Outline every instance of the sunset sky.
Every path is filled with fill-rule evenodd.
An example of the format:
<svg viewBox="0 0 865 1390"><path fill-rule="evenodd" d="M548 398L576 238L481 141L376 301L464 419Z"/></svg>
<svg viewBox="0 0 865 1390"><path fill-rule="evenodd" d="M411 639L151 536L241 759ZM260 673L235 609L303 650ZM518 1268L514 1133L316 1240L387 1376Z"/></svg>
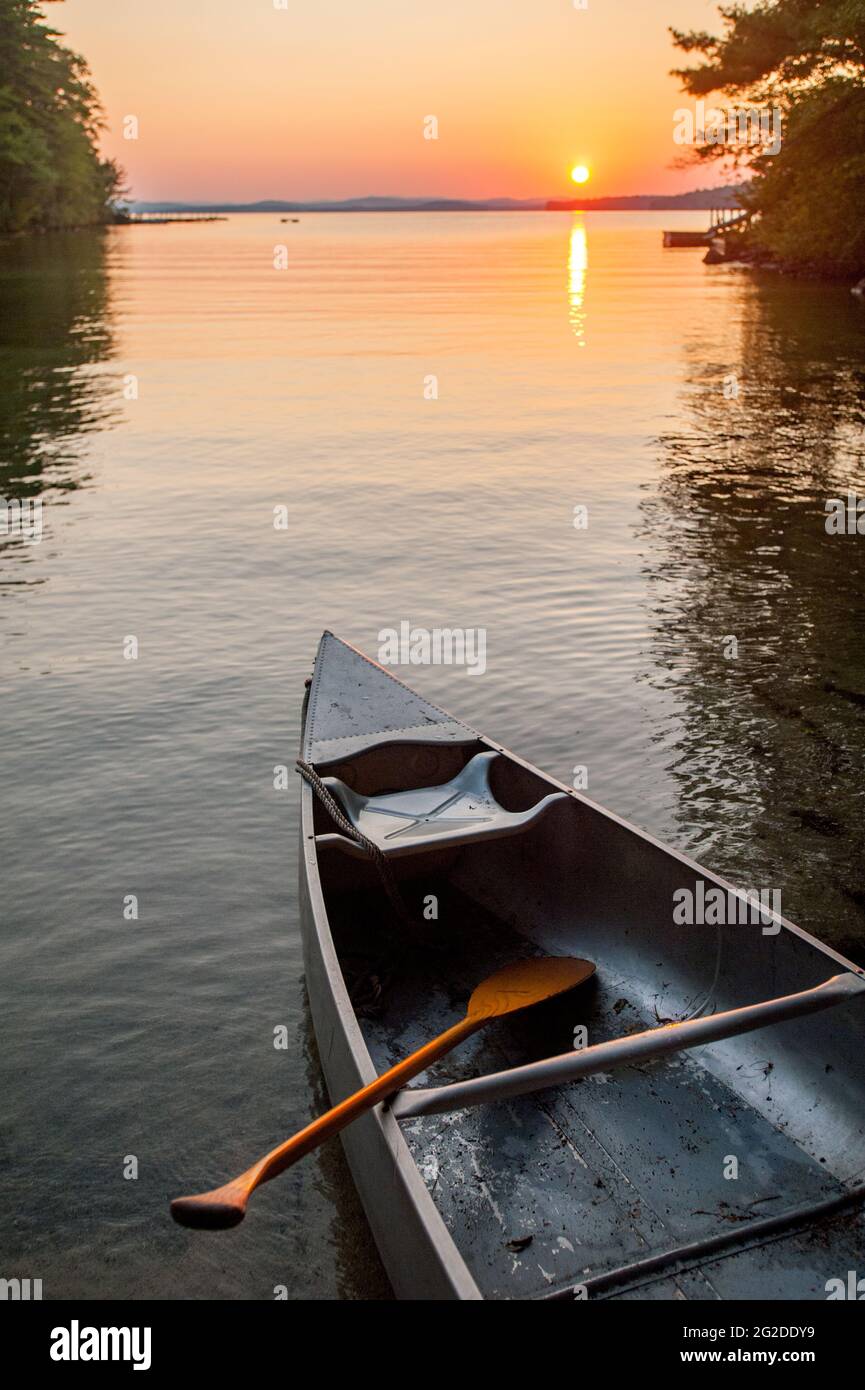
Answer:
<svg viewBox="0 0 865 1390"><path fill-rule="evenodd" d="M667 72L681 57L671 44L667 26L718 30L717 9L709 0L589 0L585 10L566 0L288 0L288 9L274 7L282 0L67 0L45 6L46 18L87 58L110 124L103 147L125 167L133 196L140 199L229 200L341 198L369 194L542 197L571 196L570 168L580 162L592 170L585 196L686 190L724 179L713 171L669 167L682 150L673 143L673 111L688 102ZM138 116L138 140L122 138L123 117ZM424 117L438 118L438 140L423 139Z"/></svg>

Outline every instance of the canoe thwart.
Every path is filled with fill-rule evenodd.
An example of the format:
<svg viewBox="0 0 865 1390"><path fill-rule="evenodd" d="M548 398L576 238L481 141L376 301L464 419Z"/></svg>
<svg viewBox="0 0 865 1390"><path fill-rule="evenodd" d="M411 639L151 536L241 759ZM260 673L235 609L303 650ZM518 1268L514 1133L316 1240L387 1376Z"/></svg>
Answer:
<svg viewBox="0 0 865 1390"><path fill-rule="evenodd" d="M353 826L387 854L400 855L443 845L461 845L480 838L493 839L519 833L537 821L552 803L569 799L564 792L552 792L524 811L509 811L498 803L490 786L490 769L500 756L495 750L477 753L451 781L437 786L427 786L372 796L361 795L336 777L322 777L323 784L340 803Z"/></svg>
<svg viewBox="0 0 865 1390"><path fill-rule="evenodd" d="M436 1088L402 1090L389 1107L398 1121L428 1114L445 1113L488 1102L494 1102L543 1089L630 1064L640 1064L666 1054L697 1047L822 1010L865 994L865 980L850 971L830 978L811 989L680 1023L671 1024L493 1074Z"/></svg>

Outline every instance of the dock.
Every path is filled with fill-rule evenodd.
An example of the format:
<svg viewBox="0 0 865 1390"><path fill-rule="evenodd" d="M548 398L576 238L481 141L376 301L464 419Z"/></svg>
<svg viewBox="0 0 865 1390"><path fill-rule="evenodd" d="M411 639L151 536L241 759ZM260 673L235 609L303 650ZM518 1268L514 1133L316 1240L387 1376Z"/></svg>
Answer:
<svg viewBox="0 0 865 1390"><path fill-rule="evenodd" d="M705 232L669 230L663 232L663 247L710 247L715 240L729 231L742 226L750 219L750 212L734 207L710 209L710 226Z"/></svg>

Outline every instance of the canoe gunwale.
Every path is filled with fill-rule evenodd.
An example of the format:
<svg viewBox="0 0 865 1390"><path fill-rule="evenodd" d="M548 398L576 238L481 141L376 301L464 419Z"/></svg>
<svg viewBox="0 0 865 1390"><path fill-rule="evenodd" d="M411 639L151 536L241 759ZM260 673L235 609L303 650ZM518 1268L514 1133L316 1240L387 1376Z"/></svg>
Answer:
<svg viewBox="0 0 865 1390"><path fill-rule="evenodd" d="M366 1199L352 1153L362 1125L375 1132L374 1146L381 1162L387 1165L392 1184L399 1184L399 1195L422 1231L429 1250L434 1251L439 1280L448 1290L439 1295L464 1300L479 1300L483 1298L426 1186L395 1118L379 1106L340 1136L366 1213L381 1250L376 1213ZM318 954L332 1001L330 1046L326 1042L318 1021L314 1019L319 1048L332 1105L344 1097L332 1092L331 1052L339 1028L362 1086L374 1081L377 1074L348 995L331 932L318 868L316 839L313 833L314 799L312 789L305 781L301 788L301 829L300 833L301 893L309 906L314 942L305 933L303 945L308 974L312 963L307 952L314 948ZM394 1283L394 1268L387 1268Z"/></svg>
<svg viewBox="0 0 865 1390"><path fill-rule="evenodd" d="M681 864L706 881L730 894L741 897L743 890L674 847L667 844L633 823L613 812L502 746L482 737L483 742L505 755L524 769L542 778L558 789L565 791L570 797L607 821L619 827L649 846ZM767 905L760 905L761 921L767 918L823 954L846 971L865 980L865 969L833 949L824 942Z"/></svg>

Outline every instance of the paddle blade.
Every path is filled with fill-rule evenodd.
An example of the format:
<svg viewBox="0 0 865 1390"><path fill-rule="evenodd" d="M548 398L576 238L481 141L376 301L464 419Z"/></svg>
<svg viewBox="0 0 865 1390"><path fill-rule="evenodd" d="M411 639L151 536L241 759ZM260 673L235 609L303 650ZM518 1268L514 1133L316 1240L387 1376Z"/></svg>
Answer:
<svg viewBox="0 0 865 1390"><path fill-rule="evenodd" d="M237 1179L223 1187L200 1195L179 1197L171 1202L171 1214L179 1225L194 1229L227 1229L239 1224L245 1216L249 1193L247 1187L238 1185Z"/></svg>
<svg viewBox="0 0 865 1390"><path fill-rule="evenodd" d="M595 971L595 964L585 959L565 957L539 957L509 964L489 977L476 988L470 999L467 1013L469 1017L499 1017L547 1000L574 988L592 976Z"/></svg>

